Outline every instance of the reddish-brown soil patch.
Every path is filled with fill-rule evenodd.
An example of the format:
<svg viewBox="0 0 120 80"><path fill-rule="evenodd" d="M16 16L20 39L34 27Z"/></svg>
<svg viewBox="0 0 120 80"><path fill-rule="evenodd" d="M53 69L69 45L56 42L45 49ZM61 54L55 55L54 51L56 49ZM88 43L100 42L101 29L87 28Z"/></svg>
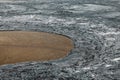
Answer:
<svg viewBox="0 0 120 80"><path fill-rule="evenodd" d="M72 40L71 40L68 38L64 36L53 34L41 32L37 32L21 31L3 31L1 32L0 33L0 65L5 64L15 63L29 61L42 61L58 59L63 57L67 55L73 47Z"/></svg>

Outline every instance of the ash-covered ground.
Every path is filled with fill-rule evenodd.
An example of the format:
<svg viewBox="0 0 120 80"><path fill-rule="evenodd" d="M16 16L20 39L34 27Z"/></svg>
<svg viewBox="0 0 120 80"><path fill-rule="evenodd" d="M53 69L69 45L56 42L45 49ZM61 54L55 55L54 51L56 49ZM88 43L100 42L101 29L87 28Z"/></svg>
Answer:
<svg viewBox="0 0 120 80"><path fill-rule="evenodd" d="M67 36L73 40L75 48L69 53L69 55L64 58L58 60L42 62L34 62L36 61L30 62L25 62L16 64L12 64L0 66L0 80L120 80L120 0L10 0L1 0L0 3L0 29L1 31L5 30L36 31L40 31L59 34Z"/></svg>

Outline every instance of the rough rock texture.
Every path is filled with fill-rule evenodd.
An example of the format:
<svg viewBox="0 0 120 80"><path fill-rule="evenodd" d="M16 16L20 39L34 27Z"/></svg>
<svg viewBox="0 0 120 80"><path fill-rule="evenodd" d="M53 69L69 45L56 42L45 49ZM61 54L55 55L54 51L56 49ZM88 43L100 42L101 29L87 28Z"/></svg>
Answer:
<svg viewBox="0 0 120 80"><path fill-rule="evenodd" d="M64 35L70 37L74 42L75 47L74 48L65 58L53 61L43 62L27 62L15 64L7 65L0 66L0 80L120 80L120 0L25 0L19 1L18 0L13 2L11 1L0 1L0 30L21 30L36 31L40 31L54 33Z"/></svg>

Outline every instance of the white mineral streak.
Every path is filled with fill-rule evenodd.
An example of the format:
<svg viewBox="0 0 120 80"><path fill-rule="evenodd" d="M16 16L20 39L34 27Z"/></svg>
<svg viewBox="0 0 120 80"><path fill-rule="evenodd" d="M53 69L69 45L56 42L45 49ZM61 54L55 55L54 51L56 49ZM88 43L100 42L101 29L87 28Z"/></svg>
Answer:
<svg viewBox="0 0 120 80"><path fill-rule="evenodd" d="M100 32L99 34L104 36L105 35L113 35L111 34L116 35L120 34L120 32L109 32L103 33L105 32Z"/></svg>
<svg viewBox="0 0 120 80"><path fill-rule="evenodd" d="M89 67L84 67L83 70L88 70L92 68Z"/></svg>
<svg viewBox="0 0 120 80"><path fill-rule="evenodd" d="M113 65L109 64L106 64L105 67L111 67Z"/></svg>
<svg viewBox="0 0 120 80"><path fill-rule="evenodd" d="M112 61L114 61L118 62L120 59L120 57L112 59Z"/></svg>
<svg viewBox="0 0 120 80"><path fill-rule="evenodd" d="M103 17L110 18L114 18L120 16L120 12L108 12L110 13L106 13L102 15Z"/></svg>
<svg viewBox="0 0 120 80"><path fill-rule="evenodd" d="M88 11L94 11L107 10L114 10L114 8L110 6L99 5L93 4L85 4L81 5L76 5L66 6L63 8L68 9L72 12L77 13L82 13Z"/></svg>

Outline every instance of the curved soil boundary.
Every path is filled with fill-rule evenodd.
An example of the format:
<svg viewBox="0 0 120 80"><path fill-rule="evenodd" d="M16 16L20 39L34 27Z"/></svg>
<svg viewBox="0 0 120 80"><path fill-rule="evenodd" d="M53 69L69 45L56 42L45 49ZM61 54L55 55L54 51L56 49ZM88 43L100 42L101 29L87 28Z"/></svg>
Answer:
<svg viewBox="0 0 120 80"><path fill-rule="evenodd" d="M73 45L72 40L64 36L42 32L38 32L22 31L3 31L1 32L0 33L0 65L5 64L15 63L29 61L44 61L58 59L66 56L70 51L73 47Z"/></svg>

